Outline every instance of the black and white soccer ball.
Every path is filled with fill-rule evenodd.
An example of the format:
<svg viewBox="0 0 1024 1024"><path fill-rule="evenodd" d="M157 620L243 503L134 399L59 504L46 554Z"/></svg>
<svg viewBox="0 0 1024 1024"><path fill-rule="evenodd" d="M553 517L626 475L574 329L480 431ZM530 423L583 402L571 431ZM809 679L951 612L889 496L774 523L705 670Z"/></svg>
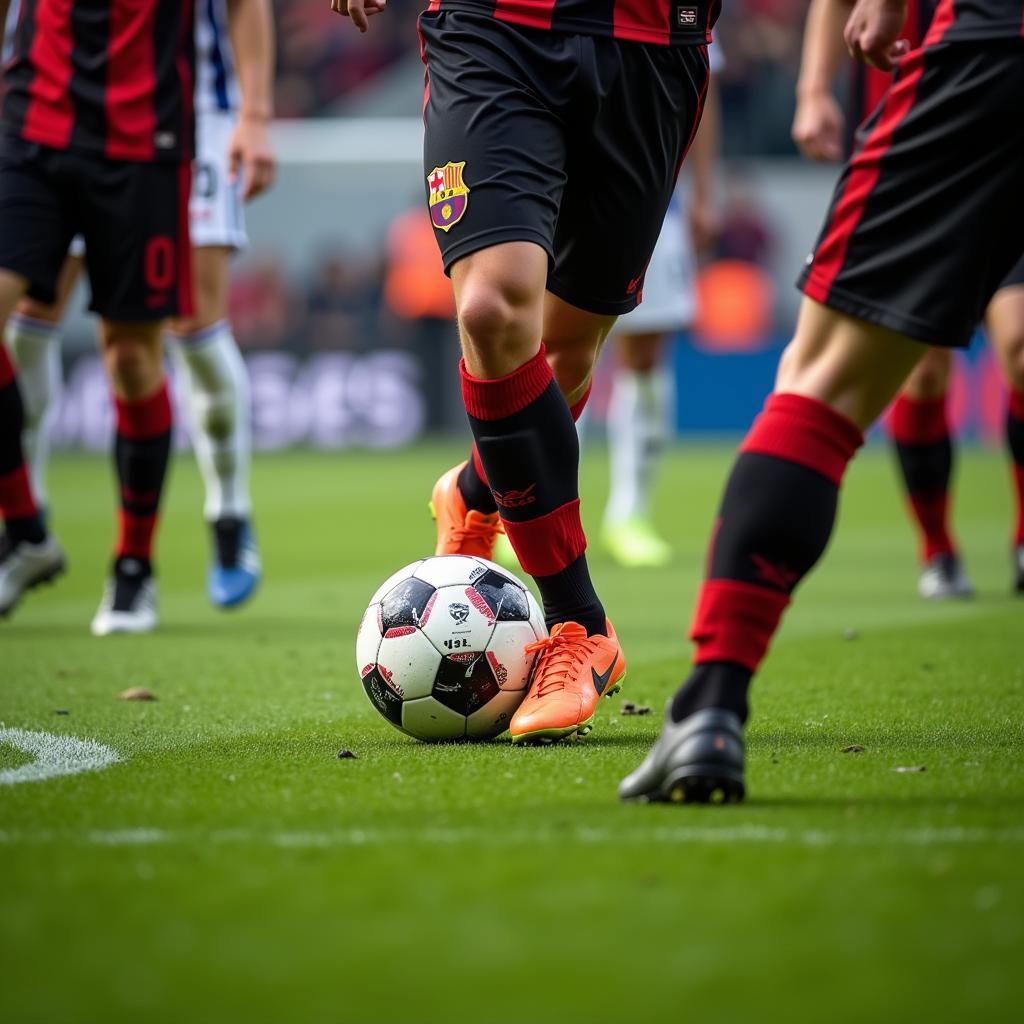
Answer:
<svg viewBox="0 0 1024 1024"><path fill-rule="evenodd" d="M519 579L496 564L480 558L453 555L429 557L406 566L389 577L374 594L360 624L356 641L357 670L367 697L380 714L400 730L423 741L490 738L503 732L527 692L535 657L524 652L527 645L548 635L543 616L534 598Z"/></svg>

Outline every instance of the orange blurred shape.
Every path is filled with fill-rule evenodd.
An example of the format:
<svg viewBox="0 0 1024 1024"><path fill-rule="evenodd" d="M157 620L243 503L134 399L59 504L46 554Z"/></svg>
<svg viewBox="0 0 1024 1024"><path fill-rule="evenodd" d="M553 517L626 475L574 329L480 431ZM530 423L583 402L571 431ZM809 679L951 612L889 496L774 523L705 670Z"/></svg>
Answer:
<svg viewBox="0 0 1024 1024"><path fill-rule="evenodd" d="M753 351L763 347L769 340L772 328L775 293L773 282L765 271L754 264L737 260L722 260L710 264L700 270L697 277L698 313L694 327L695 341L699 346L715 351L732 352Z"/></svg>
<svg viewBox="0 0 1024 1024"><path fill-rule="evenodd" d="M388 263L384 287L385 302L398 317L411 320L427 317L442 319L454 319L455 307L451 284L445 274L429 216L422 207L417 206L397 216L390 226L388 237Z"/></svg>

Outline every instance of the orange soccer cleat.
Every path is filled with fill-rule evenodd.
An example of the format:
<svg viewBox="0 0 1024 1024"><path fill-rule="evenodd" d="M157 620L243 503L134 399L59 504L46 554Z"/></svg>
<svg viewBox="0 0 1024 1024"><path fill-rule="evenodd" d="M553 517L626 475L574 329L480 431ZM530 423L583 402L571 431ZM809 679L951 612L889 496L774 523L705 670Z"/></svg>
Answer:
<svg viewBox="0 0 1024 1024"><path fill-rule="evenodd" d="M590 731L599 699L619 691L625 672L625 658L611 624L607 622L608 636L595 635L588 637L584 628L574 621L555 625L549 637L527 646L527 653L539 652L529 692L511 720L510 731L514 743L550 743L575 735L584 736Z"/></svg>
<svg viewBox="0 0 1024 1024"><path fill-rule="evenodd" d="M444 474L434 485L429 508L437 524L437 536L436 555L468 555L493 560L495 543L498 537L505 533L499 513L488 514L468 509L458 487L458 478L466 463L464 462Z"/></svg>

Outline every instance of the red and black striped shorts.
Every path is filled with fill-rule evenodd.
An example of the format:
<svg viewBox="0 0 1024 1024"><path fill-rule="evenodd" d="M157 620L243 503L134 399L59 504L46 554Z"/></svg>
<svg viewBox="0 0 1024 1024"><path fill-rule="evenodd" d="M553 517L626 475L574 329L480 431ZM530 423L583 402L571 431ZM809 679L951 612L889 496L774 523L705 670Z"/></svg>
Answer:
<svg viewBox="0 0 1024 1024"><path fill-rule="evenodd" d="M903 58L890 90L859 134L856 149L841 174L824 227L798 283L804 294L828 307L934 346L966 347L993 294L1005 283L1024 281L1024 59L1024 40L927 42Z"/></svg>

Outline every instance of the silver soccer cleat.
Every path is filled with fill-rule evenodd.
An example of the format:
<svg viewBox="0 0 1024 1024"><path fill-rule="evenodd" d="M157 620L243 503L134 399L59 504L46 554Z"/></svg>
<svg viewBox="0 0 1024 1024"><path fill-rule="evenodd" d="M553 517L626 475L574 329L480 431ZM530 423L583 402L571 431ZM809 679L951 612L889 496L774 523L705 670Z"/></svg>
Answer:
<svg viewBox="0 0 1024 1024"><path fill-rule="evenodd" d="M41 584L52 581L66 569L66 561L62 548L52 535L47 535L41 543L33 544L23 541L15 545L9 545L5 540L3 552L0 556L0 617L7 617L27 591Z"/></svg>

